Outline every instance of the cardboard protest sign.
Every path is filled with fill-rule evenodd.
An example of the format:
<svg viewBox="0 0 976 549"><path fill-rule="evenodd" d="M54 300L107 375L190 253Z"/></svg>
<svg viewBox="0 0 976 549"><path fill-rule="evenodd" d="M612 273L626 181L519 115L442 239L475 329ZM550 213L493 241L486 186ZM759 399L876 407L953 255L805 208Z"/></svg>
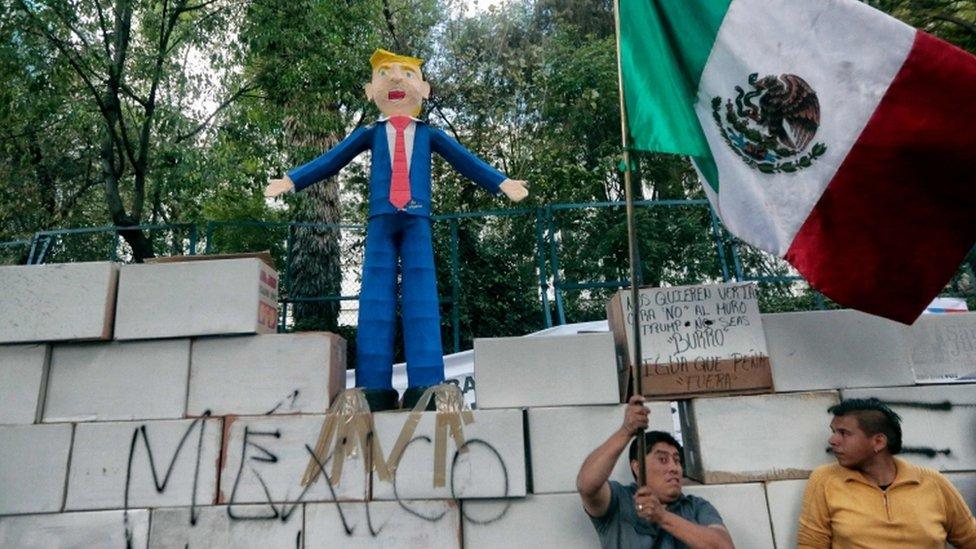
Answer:
<svg viewBox="0 0 976 549"><path fill-rule="evenodd" d="M626 366L632 366L635 310L639 318L642 358L638 373L642 378L642 392L649 397L671 397L715 393L764 392L773 388L767 348L756 297L756 286L751 283L730 283L726 284L640 289L638 307L633 307L630 290L620 290L607 305L609 323L618 349ZM626 380L621 380L622 393L626 388Z"/></svg>

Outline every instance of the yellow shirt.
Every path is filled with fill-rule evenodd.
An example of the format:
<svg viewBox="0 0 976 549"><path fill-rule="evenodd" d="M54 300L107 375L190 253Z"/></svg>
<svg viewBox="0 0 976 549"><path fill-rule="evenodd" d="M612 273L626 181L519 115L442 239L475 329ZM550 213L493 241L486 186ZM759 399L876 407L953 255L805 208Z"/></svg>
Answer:
<svg viewBox="0 0 976 549"><path fill-rule="evenodd" d="M806 486L798 534L798 549L832 548L837 549L944 549L947 540L958 549L976 549L976 521L959 493L947 479L937 472L896 458L896 477L885 492L858 472L835 464L820 467L813 472Z"/></svg>

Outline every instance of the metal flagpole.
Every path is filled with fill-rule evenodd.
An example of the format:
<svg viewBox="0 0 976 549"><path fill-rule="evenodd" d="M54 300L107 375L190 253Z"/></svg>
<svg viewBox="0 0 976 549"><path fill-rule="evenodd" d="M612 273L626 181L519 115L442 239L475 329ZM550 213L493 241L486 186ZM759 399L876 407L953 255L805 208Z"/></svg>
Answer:
<svg viewBox="0 0 976 549"><path fill-rule="evenodd" d="M619 99L621 118L621 131L623 155L623 165L629 249L629 271L631 291L630 301L633 314L633 340L632 373L634 380L635 394L643 394L642 382L639 367L642 363L642 357L640 333L639 297L637 273L638 254L634 215L633 195L628 137L629 133L627 121L622 75L620 40L620 17L619 0L614 0L614 8ZM646 469L645 465L647 449L643 428L637 433L638 441L638 486L646 486Z"/></svg>

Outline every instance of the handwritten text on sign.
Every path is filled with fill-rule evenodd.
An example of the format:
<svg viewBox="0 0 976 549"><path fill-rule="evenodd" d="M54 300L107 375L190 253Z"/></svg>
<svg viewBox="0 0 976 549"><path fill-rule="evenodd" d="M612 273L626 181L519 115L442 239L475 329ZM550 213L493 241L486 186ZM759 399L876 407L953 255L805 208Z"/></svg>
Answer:
<svg viewBox="0 0 976 549"><path fill-rule="evenodd" d="M756 374L768 372L768 356L754 284L732 284L642 289L639 294L639 306L636 310L639 316L644 377L657 378L653 384L660 388L666 376L669 392L704 392L739 389L745 383L751 386L757 382ZM633 349L633 326L635 311L628 292L622 301L628 342Z"/></svg>

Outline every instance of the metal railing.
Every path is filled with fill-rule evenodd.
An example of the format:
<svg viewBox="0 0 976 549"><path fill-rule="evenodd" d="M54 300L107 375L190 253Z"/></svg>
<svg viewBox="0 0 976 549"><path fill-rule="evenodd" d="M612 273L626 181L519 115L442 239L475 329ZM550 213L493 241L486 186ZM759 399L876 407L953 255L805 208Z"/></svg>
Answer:
<svg viewBox="0 0 976 549"><path fill-rule="evenodd" d="M479 273L468 264L481 254L484 235L510 234L510 242L498 237L492 245L498 258L509 259L522 270L523 293L536 295L538 311L524 331L597 318L603 314L603 304L612 292L630 285L626 267L626 235L620 228L624 222L623 201L579 204L557 204L531 209L480 211L432 216L442 306L449 308L450 346L457 353L473 335L473 327L479 319L464 319L467 292L482 291L483 280L469 279ZM293 324L296 307L306 303L348 303L357 301L360 266L365 225L298 222L212 221L203 224L203 240L199 241L200 227L194 224L115 226L39 231L31 239L0 243L0 252L21 257L26 249L27 264L100 260L128 262L134 257L122 234L126 231L143 230L158 254L185 255L271 250L281 270L279 331L287 331ZM753 281L787 296L803 296L785 307L827 308L834 306L813 290L785 261L755 249L728 234L706 200L647 200L636 203L642 260L637 271L638 283L660 285L731 281ZM295 291L296 237L299 230L334 231L339 242L343 286L335 295L301 295ZM475 251L460 252L464 245L476 246Z"/></svg>

